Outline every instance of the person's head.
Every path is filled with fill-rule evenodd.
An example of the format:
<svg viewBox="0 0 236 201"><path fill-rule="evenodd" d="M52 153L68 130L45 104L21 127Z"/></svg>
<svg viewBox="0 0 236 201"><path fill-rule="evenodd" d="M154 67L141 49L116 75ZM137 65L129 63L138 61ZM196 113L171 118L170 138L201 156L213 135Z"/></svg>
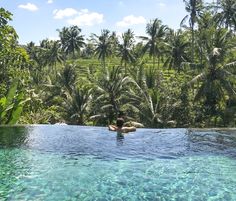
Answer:
<svg viewBox="0 0 236 201"><path fill-rule="evenodd" d="M118 128L122 128L122 127L124 123L124 119L122 118L117 118L116 125Z"/></svg>

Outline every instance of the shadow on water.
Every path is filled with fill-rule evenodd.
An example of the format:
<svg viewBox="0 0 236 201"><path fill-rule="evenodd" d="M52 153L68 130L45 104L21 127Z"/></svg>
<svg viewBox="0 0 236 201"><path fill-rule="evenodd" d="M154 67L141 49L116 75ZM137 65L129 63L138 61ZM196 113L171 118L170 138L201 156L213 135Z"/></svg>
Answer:
<svg viewBox="0 0 236 201"><path fill-rule="evenodd" d="M116 140L117 144L116 142L117 146L122 146L124 143L124 139L125 139L124 135L118 134L117 134L116 138L117 142Z"/></svg>
<svg viewBox="0 0 236 201"><path fill-rule="evenodd" d="M28 129L29 128L23 127L16 127L12 126L14 127L0 127L0 201L1 199L5 199L7 200L12 191L12 187L14 186L16 181L18 180L18 176L16 175L26 175L30 167L30 163L26 155L22 155L18 148L23 146L27 144L29 134Z"/></svg>
<svg viewBox="0 0 236 201"><path fill-rule="evenodd" d="M21 126L4 127L6 126L2 127L0 127L0 148L15 147L21 146L27 144L28 139L29 135L29 130L27 127Z"/></svg>

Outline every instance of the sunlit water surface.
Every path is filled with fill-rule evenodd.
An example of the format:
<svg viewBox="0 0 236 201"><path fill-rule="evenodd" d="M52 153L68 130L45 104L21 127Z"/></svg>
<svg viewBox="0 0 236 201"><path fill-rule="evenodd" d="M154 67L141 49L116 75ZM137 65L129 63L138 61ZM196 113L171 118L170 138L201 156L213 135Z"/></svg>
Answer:
<svg viewBox="0 0 236 201"><path fill-rule="evenodd" d="M116 133L107 131L107 128L95 127L60 126L32 126L30 127L0 127L0 200L41 200L45 201L74 200L98 200L102 201L109 200L125 200L141 201L145 200L176 201L204 201L209 200L236 201L236 130L197 130L175 129L138 129L135 133L131 133L122 138L117 138Z"/></svg>

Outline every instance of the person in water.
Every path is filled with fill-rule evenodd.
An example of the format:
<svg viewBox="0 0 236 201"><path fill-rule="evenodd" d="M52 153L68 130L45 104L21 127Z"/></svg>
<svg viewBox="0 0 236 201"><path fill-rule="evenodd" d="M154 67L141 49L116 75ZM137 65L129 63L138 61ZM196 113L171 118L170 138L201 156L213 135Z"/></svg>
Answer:
<svg viewBox="0 0 236 201"><path fill-rule="evenodd" d="M127 127L122 126L124 125L124 119L122 118L117 118L116 125L109 125L108 127L110 131L115 131L119 134L125 133L132 132L136 131L136 127L133 126Z"/></svg>

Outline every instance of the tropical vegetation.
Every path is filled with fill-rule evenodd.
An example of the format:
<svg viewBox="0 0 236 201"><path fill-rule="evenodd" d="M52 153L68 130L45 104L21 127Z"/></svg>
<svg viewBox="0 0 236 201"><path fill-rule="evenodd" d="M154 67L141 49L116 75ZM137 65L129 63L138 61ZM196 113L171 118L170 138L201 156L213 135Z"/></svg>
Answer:
<svg viewBox="0 0 236 201"><path fill-rule="evenodd" d="M23 45L19 44L17 33L9 23L12 19L12 13L0 7L0 124L53 124L62 122L77 125L95 125L104 126L114 121L120 111L124 111L128 120L144 123L145 127L161 128L170 127L236 127L236 4L234 0L223 0L208 4L198 0L183 0L188 14L182 19L179 30L173 30L157 18L150 21L146 26L146 36L137 36L130 28L119 37L114 31L102 30L100 35L92 34L88 39L83 35L82 29L76 26L65 27L58 31L60 39L56 40L44 39L37 44L33 42Z"/></svg>

